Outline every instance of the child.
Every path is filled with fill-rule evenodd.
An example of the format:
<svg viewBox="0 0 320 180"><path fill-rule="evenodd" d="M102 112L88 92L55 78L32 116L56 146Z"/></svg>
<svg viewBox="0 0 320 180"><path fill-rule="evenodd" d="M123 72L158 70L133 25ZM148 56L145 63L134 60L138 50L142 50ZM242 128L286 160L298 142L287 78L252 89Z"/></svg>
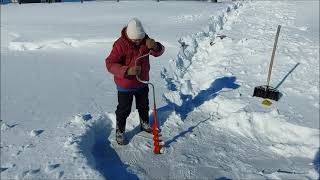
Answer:
<svg viewBox="0 0 320 180"><path fill-rule="evenodd" d="M130 113L134 95L136 102L136 107L138 110L140 118L140 126L141 130L151 133L152 129L149 123L149 102L148 95L149 89L147 85L138 81L135 76L138 75L141 80L148 81L149 77L150 64L149 63L149 56L144 57L137 62L137 66L134 65L137 58L148 53L148 52L155 57L162 55L165 49L163 45L153 39L149 38L145 32L141 23L137 18L133 18L126 27L123 28L121 32L121 37L114 42L111 53L105 60L108 71L114 75L114 80L116 84L118 92L118 103L116 111L116 140L119 145L123 145L128 144L124 135L125 130L126 120Z"/></svg>

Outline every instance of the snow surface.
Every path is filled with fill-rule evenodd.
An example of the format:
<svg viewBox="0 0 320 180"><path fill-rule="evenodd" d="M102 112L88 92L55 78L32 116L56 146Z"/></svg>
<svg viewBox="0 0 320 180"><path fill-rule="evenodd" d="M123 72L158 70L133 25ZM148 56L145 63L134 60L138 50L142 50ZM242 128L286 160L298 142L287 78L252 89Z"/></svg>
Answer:
<svg viewBox="0 0 320 180"><path fill-rule="evenodd" d="M11 4L1 5L1 179L119 179L123 178L138 179L318 179L320 174L319 129L319 8L319 1L248 1L215 3L201 2L135 2L122 1L117 2L99 2L43 4ZM134 107L126 126L129 144L122 147L117 145L114 140L115 123L116 91L111 75L105 71L104 59L110 52L114 40L119 37L121 29L133 16L141 19L148 34L165 45L166 53L158 58L151 58L151 80L156 86L157 112L164 143L164 155L153 155L151 137L139 131L139 116ZM254 87L265 84L277 24L282 25L273 70L271 85L278 88L282 94L281 99L268 107L261 105L262 98L252 97ZM86 121L81 116L90 112L94 119ZM151 121L154 114L150 111Z"/></svg>

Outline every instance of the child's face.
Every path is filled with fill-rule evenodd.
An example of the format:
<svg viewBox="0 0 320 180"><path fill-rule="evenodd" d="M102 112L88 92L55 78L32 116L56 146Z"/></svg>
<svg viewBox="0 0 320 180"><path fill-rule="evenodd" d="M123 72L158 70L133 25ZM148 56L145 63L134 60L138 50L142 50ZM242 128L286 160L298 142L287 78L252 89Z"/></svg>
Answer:
<svg viewBox="0 0 320 180"><path fill-rule="evenodd" d="M132 43L133 41L135 45L140 45L140 44L142 41L142 39L131 39Z"/></svg>

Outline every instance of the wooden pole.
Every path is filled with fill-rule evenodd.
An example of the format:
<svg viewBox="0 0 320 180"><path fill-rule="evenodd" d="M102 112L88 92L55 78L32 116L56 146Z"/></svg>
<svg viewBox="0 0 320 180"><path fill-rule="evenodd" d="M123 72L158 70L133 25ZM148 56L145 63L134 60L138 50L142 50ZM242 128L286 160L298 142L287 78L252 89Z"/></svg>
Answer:
<svg viewBox="0 0 320 180"><path fill-rule="evenodd" d="M275 55L276 50L277 46L277 44L278 40L281 27L281 25L278 25L277 32L275 39L274 46L273 45L273 50L271 58L271 62L270 62L268 75L267 82L267 87L269 87L271 76L272 69Z"/></svg>

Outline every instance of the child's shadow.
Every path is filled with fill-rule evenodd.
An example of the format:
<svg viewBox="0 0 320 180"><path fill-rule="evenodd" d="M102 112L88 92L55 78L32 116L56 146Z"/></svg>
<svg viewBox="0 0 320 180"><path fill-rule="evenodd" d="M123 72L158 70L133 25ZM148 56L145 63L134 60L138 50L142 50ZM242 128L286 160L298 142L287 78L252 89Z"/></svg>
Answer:
<svg viewBox="0 0 320 180"><path fill-rule="evenodd" d="M159 125L163 125L166 120L167 120L169 115L174 111L178 114L179 114L182 120L185 120L189 113L193 111L194 111L194 109L200 106L205 102L216 97L222 89L226 88L231 89L236 89L240 87L240 85L236 84L236 79L235 75L230 77L225 77L219 78L213 81L208 89L200 91L193 99L191 95L186 95L180 94L180 96L182 100L182 105L180 105L180 106L175 103L171 102L167 100L167 105L158 109L157 108L158 115L160 120L157 120L160 122ZM152 122L153 120L153 115L152 113L151 120Z"/></svg>

